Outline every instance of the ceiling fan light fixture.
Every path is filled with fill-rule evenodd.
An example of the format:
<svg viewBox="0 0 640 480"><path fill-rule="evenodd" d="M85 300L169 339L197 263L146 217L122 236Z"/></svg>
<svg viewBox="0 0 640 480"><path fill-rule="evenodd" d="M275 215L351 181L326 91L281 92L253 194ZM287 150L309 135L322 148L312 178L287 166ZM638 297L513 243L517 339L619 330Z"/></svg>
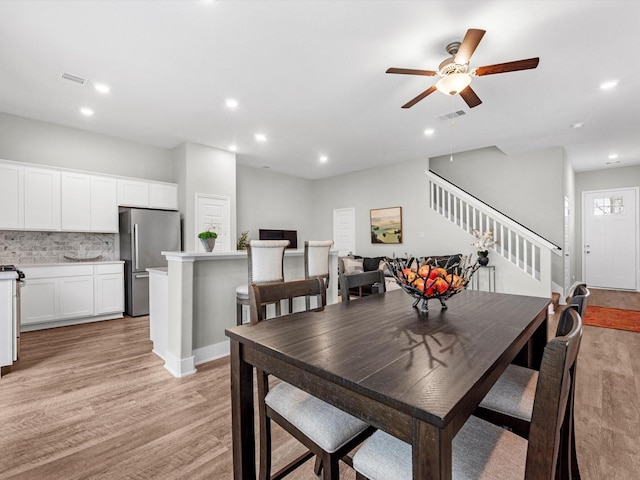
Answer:
<svg viewBox="0 0 640 480"><path fill-rule="evenodd" d="M470 75L466 73L453 73L445 76L440 79L436 84L436 88L441 92L447 95L454 95L465 89L466 87L470 85L472 79Z"/></svg>

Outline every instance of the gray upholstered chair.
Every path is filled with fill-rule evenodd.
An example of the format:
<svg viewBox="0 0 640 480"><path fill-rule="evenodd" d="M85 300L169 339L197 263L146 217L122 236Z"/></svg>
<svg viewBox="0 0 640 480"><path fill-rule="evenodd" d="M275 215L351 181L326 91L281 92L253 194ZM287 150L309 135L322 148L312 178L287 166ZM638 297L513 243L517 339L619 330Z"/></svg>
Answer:
<svg viewBox="0 0 640 480"><path fill-rule="evenodd" d="M316 454L315 473L319 475L320 469L325 480L339 478L338 461L373 432L373 428L360 420L313 396L285 382L280 382L272 388L269 387L269 372L257 369L258 395L258 408L260 427L260 479L276 479L283 478ZM317 277L311 279L251 285L251 324L256 324L264 320L263 311L261 307L265 304L293 298L314 296L318 297L318 307L312 310L322 310L326 303L326 289L323 279ZM301 442L309 450L282 468L271 476L271 421L275 421L285 430ZM299 321L314 321L311 317Z"/></svg>
<svg viewBox="0 0 640 480"><path fill-rule="evenodd" d="M386 292L386 285L383 270L374 270L365 272L346 275L340 275L339 279L342 302L350 302L350 290L356 288L368 287L373 294L382 293Z"/></svg>
<svg viewBox="0 0 640 480"><path fill-rule="evenodd" d="M481 402L474 414L499 426L506 426L516 433L526 438L529 434L539 372L528 368L512 364L508 366L503 374ZM557 337L566 335L571 327L568 317L568 309L575 309L582 318L586 314L590 292L585 284L576 286L569 304L561 313L556 332ZM570 436L564 437L572 443L561 448L570 448L572 476L576 478L580 478L575 446L575 431L573 417L573 411L575 392L575 381L573 381L567 410L568 422L565 435L571 432ZM575 380L575 362L570 373Z"/></svg>
<svg viewBox="0 0 640 480"><path fill-rule="evenodd" d="M565 319L570 329L566 336L557 337L548 342L543 355L532 414L530 434L528 440L516 434L473 416L463 426L453 439L452 452L452 479L457 480L491 479L512 480L554 480L560 459L561 429L566 420L565 413L570 394L573 377L570 372L578 353L582 332L582 322L576 308L569 308ZM382 431L376 431L356 453L353 459L353 465L357 473L357 479L383 480L393 479L397 480L412 479L412 446Z"/></svg>
<svg viewBox="0 0 640 480"><path fill-rule="evenodd" d="M255 283L280 282L284 281L284 269L283 265L285 248L290 244L289 240L250 240L247 245L248 267L248 283L240 286L236 288L237 318L237 325L243 324L243 305L250 305L249 292L249 283ZM276 315L280 315L280 303L276 303Z"/></svg>

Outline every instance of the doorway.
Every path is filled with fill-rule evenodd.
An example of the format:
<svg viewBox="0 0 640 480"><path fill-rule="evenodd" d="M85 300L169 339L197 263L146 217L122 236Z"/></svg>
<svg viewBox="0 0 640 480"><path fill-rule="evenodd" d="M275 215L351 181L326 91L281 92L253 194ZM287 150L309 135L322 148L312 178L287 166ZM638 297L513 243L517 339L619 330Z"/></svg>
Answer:
<svg viewBox="0 0 640 480"><path fill-rule="evenodd" d="M351 253L355 253L355 207L350 208L334 209L333 220L334 249L338 251L338 256L345 256Z"/></svg>
<svg viewBox="0 0 640 480"><path fill-rule="evenodd" d="M638 187L631 188L583 192L583 277L590 287L596 287L627 290L636 290L638 265L637 251L638 245L638 221L637 217Z"/></svg>
<svg viewBox="0 0 640 480"><path fill-rule="evenodd" d="M207 230L208 226L213 226L217 235L213 252L226 252L230 251L230 198L228 197L204 194L195 194L195 207L196 215L195 230L196 238L198 233ZM199 240L196 241L196 252L205 252L204 248Z"/></svg>

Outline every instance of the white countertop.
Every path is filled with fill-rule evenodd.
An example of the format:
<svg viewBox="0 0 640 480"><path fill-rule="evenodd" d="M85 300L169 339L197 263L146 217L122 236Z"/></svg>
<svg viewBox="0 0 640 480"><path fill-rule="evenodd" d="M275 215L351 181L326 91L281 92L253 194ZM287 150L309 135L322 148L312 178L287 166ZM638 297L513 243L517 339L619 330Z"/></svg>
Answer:
<svg viewBox="0 0 640 480"><path fill-rule="evenodd" d="M12 280L17 279L18 276L16 272L14 271L9 271L5 272L0 272L0 280Z"/></svg>
<svg viewBox="0 0 640 480"><path fill-rule="evenodd" d="M86 261L88 262L80 261L68 261L56 263L43 263L25 264L17 265L17 268L20 269L38 267L60 266L81 265L93 265L116 264L121 264L125 262L122 260L112 260L110 261Z"/></svg>
<svg viewBox="0 0 640 480"><path fill-rule="evenodd" d="M146 271L150 273L162 275L168 275L168 267L154 267L152 268L147 268Z"/></svg>
<svg viewBox="0 0 640 480"><path fill-rule="evenodd" d="M234 250L236 251L224 252L190 252L166 251L160 252L168 259L182 261L198 261L221 260L247 258L247 250ZM304 249L285 249L285 257L294 256L304 256ZM337 251L332 250L329 254L332 255L338 255Z"/></svg>

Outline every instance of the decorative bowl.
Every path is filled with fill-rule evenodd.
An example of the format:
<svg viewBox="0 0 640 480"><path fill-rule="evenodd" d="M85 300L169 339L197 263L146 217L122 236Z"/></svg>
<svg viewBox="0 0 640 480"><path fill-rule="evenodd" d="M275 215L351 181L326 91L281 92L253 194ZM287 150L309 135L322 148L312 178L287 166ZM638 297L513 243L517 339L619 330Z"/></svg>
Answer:
<svg viewBox="0 0 640 480"><path fill-rule="evenodd" d="M418 304L422 301L420 309L421 313L428 313L428 300L438 299L443 309L448 309L445 300L465 289L472 276L479 267L478 263L472 263L472 254L467 257L450 257L445 264L446 268L438 267L436 262L429 258L419 260L413 256L406 259L394 258L386 258L385 263L398 284L405 292L415 299L413 307L418 309Z"/></svg>

